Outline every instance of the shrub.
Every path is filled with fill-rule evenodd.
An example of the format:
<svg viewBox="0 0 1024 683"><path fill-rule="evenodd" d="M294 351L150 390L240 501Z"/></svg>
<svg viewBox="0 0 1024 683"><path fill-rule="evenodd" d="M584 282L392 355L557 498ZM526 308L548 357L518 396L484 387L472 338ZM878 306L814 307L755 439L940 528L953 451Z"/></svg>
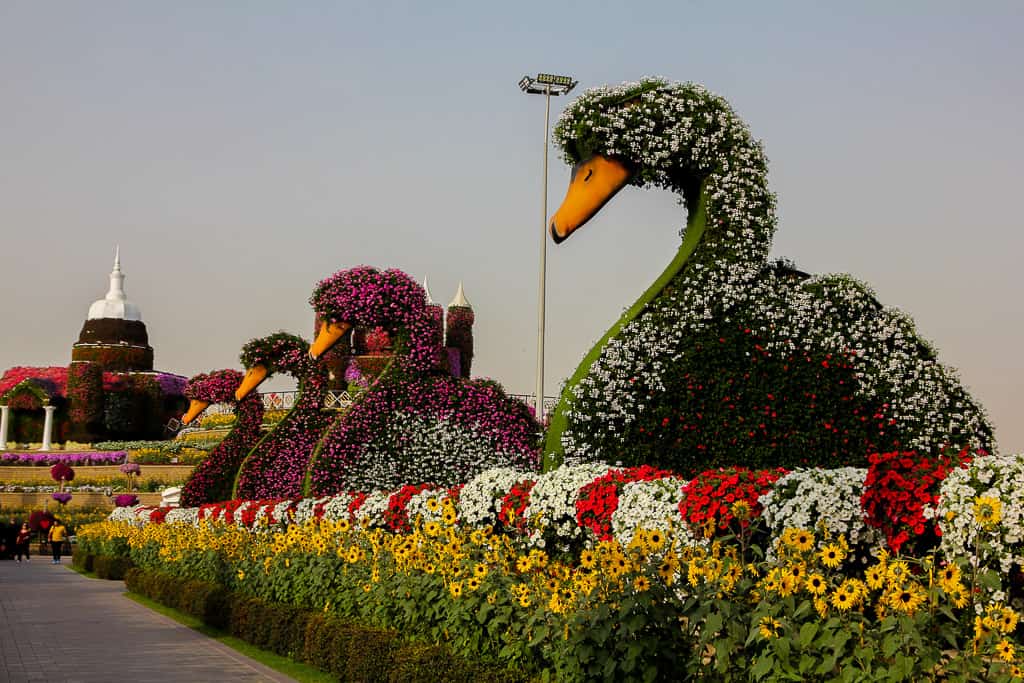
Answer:
<svg viewBox="0 0 1024 683"><path fill-rule="evenodd" d="M91 554L81 547L75 546L72 550L72 565L87 572L94 572L94 565L95 555Z"/></svg>
<svg viewBox="0 0 1024 683"><path fill-rule="evenodd" d="M127 571L133 567L132 561L126 557L117 557L102 555L96 555L93 561L93 566L96 576L101 579L114 580L123 580Z"/></svg>

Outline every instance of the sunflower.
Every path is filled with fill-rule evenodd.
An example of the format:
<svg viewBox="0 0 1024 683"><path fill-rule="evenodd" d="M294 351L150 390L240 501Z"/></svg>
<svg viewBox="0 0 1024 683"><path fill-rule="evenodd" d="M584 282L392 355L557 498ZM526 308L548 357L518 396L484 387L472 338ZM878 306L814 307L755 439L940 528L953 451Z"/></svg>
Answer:
<svg viewBox="0 0 1024 683"><path fill-rule="evenodd" d="M838 568L847 555L840 545L835 543L830 543L823 548L819 554L820 559L825 566L833 569Z"/></svg>
<svg viewBox="0 0 1024 683"><path fill-rule="evenodd" d="M761 618L759 625L759 631L761 636L766 639L770 639L778 636L779 629L781 628L781 623L777 620L770 616L766 616Z"/></svg>
<svg viewBox="0 0 1024 683"><path fill-rule="evenodd" d="M525 573L530 571L532 564L530 558L527 556L522 556L517 559L516 566L517 571L521 573Z"/></svg>
<svg viewBox="0 0 1024 683"><path fill-rule="evenodd" d="M666 559L660 563L657 571L662 580L667 584L671 586L674 583L679 564Z"/></svg>
<svg viewBox="0 0 1024 683"><path fill-rule="evenodd" d="M881 565L875 565L865 570L865 580L867 585L872 589L879 589L883 587L886 577L886 569Z"/></svg>
<svg viewBox="0 0 1024 683"><path fill-rule="evenodd" d="M842 590L837 589L832 593L831 604L841 611L846 611L855 605L852 595Z"/></svg>
<svg viewBox="0 0 1024 683"><path fill-rule="evenodd" d="M824 577L820 573L815 573L808 577L805 584L807 589L812 595L819 596L823 594L827 589L827 584Z"/></svg>
<svg viewBox="0 0 1024 683"><path fill-rule="evenodd" d="M800 581L790 573L786 573L784 572L779 581L779 594L784 597L791 595L799 589Z"/></svg>
<svg viewBox="0 0 1024 683"><path fill-rule="evenodd" d="M441 531L441 527L439 523L435 521L429 521L424 527L424 531L427 535L431 537L435 537L439 535Z"/></svg>
<svg viewBox="0 0 1024 683"><path fill-rule="evenodd" d="M427 499L425 504L427 509L431 512L437 512L440 508L440 503L436 497L431 497Z"/></svg>
<svg viewBox="0 0 1024 683"><path fill-rule="evenodd" d="M647 538L647 543L651 551L655 552L661 549L664 545L667 537L659 530L653 530L648 533Z"/></svg>
<svg viewBox="0 0 1024 683"><path fill-rule="evenodd" d="M532 603L528 594L524 593L519 596L518 601L519 605L524 608L530 607Z"/></svg>
<svg viewBox="0 0 1024 683"><path fill-rule="evenodd" d="M458 598L461 596L463 587L461 582L452 582L449 586L449 592L453 598Z"/></svg>
<svg viewBox="0 0 1024 683"><path fill-rule="evenodd" d="M926 598L926 592L922 587L912 582L906 586L889 593L888 603L893 609L909 614L914 614Z"/></svg>
<svg viewBox="0 0 1024 683"><path fill-rule="evenodd" d="M1019 620L1019 615L1013 609L1006 607L997 610L995 615L998 628L1004 634L1013 632L1016 628Z"/></svg>
<svg viewBox="0 0 1024 683"><path fill-rule="evenodd" d="M596 557L593 551L585 548L580 555L580 562L581 566L588 570L593 569L596 564Z"/></svg>
<svg viewBox="0 0 1024 683"><path fill-rule="evenodd" d="M946 592L949 596L952 603L956 608L961 609L965 607L969 603L967 589L961 584L950 587L950 590Z"/></svg>
<svg viewBox="0 0 1024 683"><path fill-rule="evenodd" d="M1014 645L1006 639L1004 639L995 645L997 656L1005 662L1013 662L1015 651Z"/></svg>
<svg viewBox="0 0 1024 683"><path fill-rule="evenodd" d="M457 520L457 516L454 510L450 508L446 508L442 515L442 520L444 524L450 526L454 525Z"/></svg>
<svg viewBox="0 0 1024 683"><path fill-rule="evenodd" d="M488 569L487 565L482 563L477 563L474 568L474 576L479 579L485 578L488 574Z"/></svg>
<svg viewBox="0 0 1024 683"><path fill-rule="evenodd" d="M947 593L950 592L950 587L961 583L962 572L959 565L951 562L941 569L939 573L939 581L940 585Z"/></svg>
<svg viewBox="0 0 1024 683"><path fill-rule="evenodd" d="M545 584L545 588L550 592L557 592L559 586L559 582L554 578L549 578Z"/></svg>
<svg viewBox="0 0 1024 683"><path fill-rule="evenodd" d="M481 583L480 579L474 576L468 579L466 583L467 589L472 592L477 590L480 587Z"/></svg>
<svg viewBox="0 0 1024 683"><path fill-rule="evenodd" d="M977 522L984 528L989 528L999 523L1001 519L1001 501L996 498L988 496L980 496L975 498L973 508L974 516Z"/></svg>

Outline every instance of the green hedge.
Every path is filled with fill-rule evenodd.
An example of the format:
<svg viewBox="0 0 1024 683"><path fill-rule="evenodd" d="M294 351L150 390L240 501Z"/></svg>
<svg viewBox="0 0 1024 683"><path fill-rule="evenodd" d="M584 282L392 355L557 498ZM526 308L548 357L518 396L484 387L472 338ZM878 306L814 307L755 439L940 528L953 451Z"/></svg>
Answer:
<svg viewBox="0 0 1024 683"><path fill-rule="evenodd" d="M92 561L92 569L95 573L97 578L109 580L123 580L127 571L134 566L130 559L121 557L102 555L96 555ZM88 558L84 561L88 565Z"/></svg>
<svg viewBox="0 0 1024 683"><path fill-rule="evenodd" d="M231 592L220 586L206 582L185 580L175 576L132 567L126 570L124 577L128 590L195 617L257 647L303 662L336 675L340 681L380 682L384 683L423 682L473 683L480 681L511 683L525 680L515 672L482 665L453 656L444 646L405 642L397 632L373 627L319 612L277 603L269 603L253 597Z"/></svg>
<svg viewBox="0 0 1024 683"><path fill-rule="evenodd" d="M94 572L94 562L95 556L79 546L75 546L72 551L72 565L87 572Z"/></svg>

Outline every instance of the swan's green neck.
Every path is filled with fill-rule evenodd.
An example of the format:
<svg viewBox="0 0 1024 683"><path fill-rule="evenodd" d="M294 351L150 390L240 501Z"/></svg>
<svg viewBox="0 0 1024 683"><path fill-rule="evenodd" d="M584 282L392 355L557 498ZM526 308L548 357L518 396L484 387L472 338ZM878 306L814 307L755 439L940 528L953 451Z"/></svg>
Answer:
<svg viewBox="0 0 1024 683"><path fill-rule="evenodd" d="M659 297L666 287L687 263L700 243L705 231L707 215L707 183L701 186L696 206L689 213L682 243L673 259L662 273L640 297L598 341L586 355L574 373L565 384L547 430L543 452L543 466L545 471L558 466L565 457L560 438L567 426L567 413L573 402L573 389L589 372L591 367L600 355L602 348L628 324L640 315L650 302Z"/></svg>

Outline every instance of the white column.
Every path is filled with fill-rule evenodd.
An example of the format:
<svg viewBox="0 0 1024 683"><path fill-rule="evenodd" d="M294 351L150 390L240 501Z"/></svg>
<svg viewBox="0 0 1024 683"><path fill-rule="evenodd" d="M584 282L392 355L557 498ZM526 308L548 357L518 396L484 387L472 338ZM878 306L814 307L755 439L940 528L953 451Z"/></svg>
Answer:
<svg viewBox="0 0 1024 683"><path fill-rule="evenodd" d="M9 407L3 404L0 408L0 450L7 449L7 440L9 421Z"/></svg>
<svg viewBox="0 0 1024 683"><path fill-rule="evenodd" d="M45 412L43 438L42 445L40 450L45 451L51 450L51 438L53 422L53 415L56 407L47 405L43 407Z"/></svg>

